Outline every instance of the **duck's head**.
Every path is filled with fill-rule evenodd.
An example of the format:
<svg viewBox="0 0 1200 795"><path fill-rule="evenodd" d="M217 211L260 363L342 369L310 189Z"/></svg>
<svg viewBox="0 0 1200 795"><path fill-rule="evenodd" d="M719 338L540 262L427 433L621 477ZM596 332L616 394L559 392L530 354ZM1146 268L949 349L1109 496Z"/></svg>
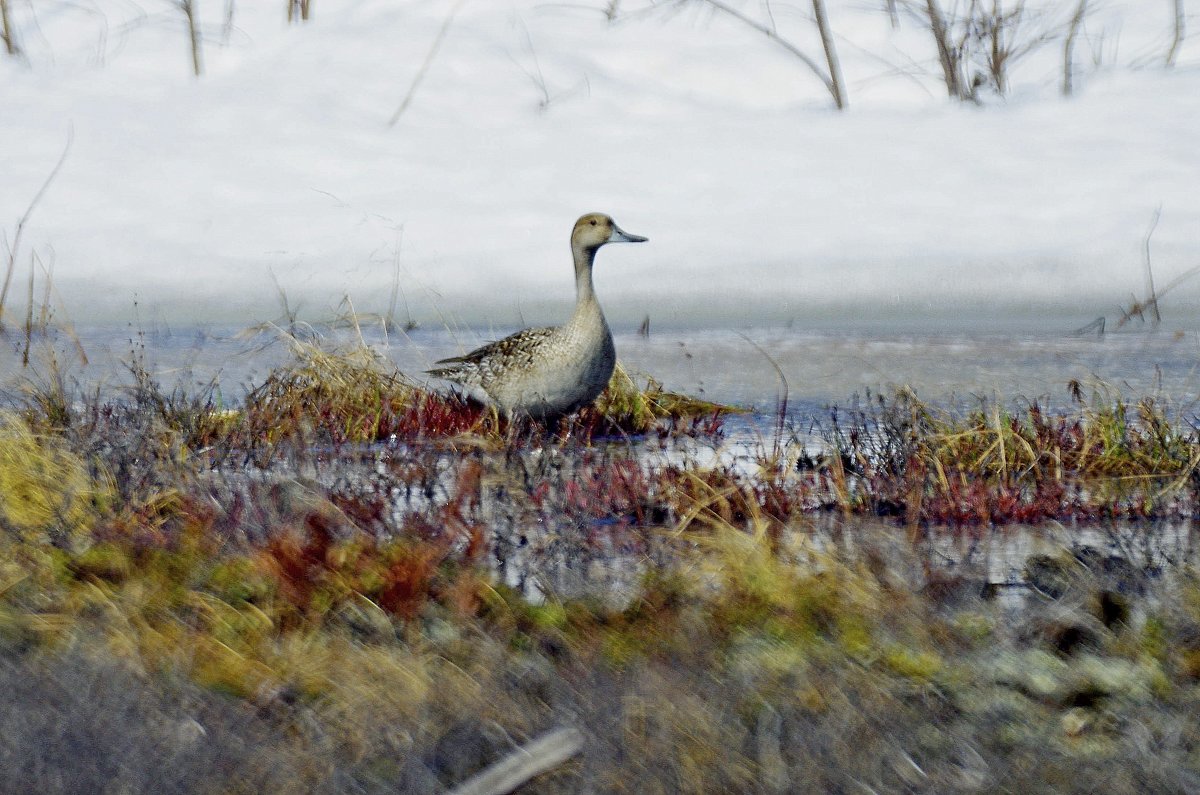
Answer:
<svg viewBox="0 0 1200 795"><path fill-rule="evenodd" d="M648 238L627 233L620 229L610 216L598 213L589 213L579 218L574 227L571 238L572 248L587 251L593 251L608 243L633 242L646 242Z"/></svg>

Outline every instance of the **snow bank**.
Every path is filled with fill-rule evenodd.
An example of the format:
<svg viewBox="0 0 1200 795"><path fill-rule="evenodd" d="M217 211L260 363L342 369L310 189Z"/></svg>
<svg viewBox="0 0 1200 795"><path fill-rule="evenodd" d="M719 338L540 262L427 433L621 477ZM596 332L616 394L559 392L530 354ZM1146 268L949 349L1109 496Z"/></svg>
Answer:
<svg viewBox="0 0 1200 795"><path fill-rule="evenodd" d="M68 313L80 322L127 319L133 308L176 321L261 319L279 313L273 276L306 316L328 315L347 294L360 312L386 310L397 269L409 311L426 322L512 325L557 317L572 298L566 235L580 212L602 210L651 243L604 250L597 268L597 286L613 318L694 325L738 324L849 313L910 315L998 314L1056 305L1094 316L1141 290L1141 242L1156 207L1164 208L1153 242L1159 284L1200 262L1200 47L1188 41L1174 70L1158 67L1169 32L1169 3L1115 0L1092 19L1078 48L1078 96L1058 96L1059 43L1015 65L1012 96L977 107L945 99L929 37L909 18L894 32L883 14L851 0L829 0L850 93L850 111L834 113L822 86L796 59L730 18L689 10L605 20L601 0L573 4L472 0L461 9L408 109L393 128L387 124L421 67L452 2L317 0L312 22L288 27L280 2L239 2L228 40L223 42L221 4L203 0L206 75L193 79L180 16L166 2L107 0L49 8L16 0L14 14L26 59L0 59L0 225L9 235L74 131L68 161L26 227L18 279L23 284L31 250L48 262ZM806 6L775 5L779 29L819 57ZM1200 283L1178 288L1172 301L1200 302Z"/></svg>

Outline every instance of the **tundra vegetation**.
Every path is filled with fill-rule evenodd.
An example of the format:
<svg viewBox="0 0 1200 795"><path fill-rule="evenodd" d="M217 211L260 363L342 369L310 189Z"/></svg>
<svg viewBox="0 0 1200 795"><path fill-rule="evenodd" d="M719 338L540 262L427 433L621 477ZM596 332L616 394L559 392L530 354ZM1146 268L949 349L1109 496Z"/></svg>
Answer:
<svg viewBox="0 0 1200 795"><path fill-rule="evenodd" d="M0 788L5 791L328 792L606 791L1193 792L1200 776L1200 585L1190 561L1190 524L1200 487L1200 437L1174 405L1074 383L1057 411L1036 403L949 411L906 391L869 396L739 448L723 435L730 408L687 398L619 371L598 404L553 428L515 424L405 376L365 346L334 349L292 339L292 358L227 405L218 390L165 389L134 352L122 390L88 393L52 366L8 399L0 424L0 675L8 701L0 721ZM1004 578L989 572L986 548L1037 528Z"/></svg>
<svg viewBox="0 0 1200 795"><path fill-rule="evenodd" d="M597 404L552 427L513 422L406 375L365 344L338 348L302 338L288 306L290 359L236 395L165 385L135 349L121 383L102 392L71 377L60 351L37 352L41 338L72 340L69 328L53 317L52 270L22 239L45 185L5 239L0 317L6 347L27 364L28 383L0 394L0 686L0 791L7 792L768 792L1194 792L1200 789L1200 591L1191 544L1200 486L1200 437L1189 407L1096 384L1064 383L1065 399L943 407L905 389L853 398L819 416L767 418L751 442L726 432L735 408L695 399L619 369ZM928 30L928 59L904 68L936 72L950 97L974 102L1012 91L1013 66L1035 50L1061 45L1063 94L1080 90L1079 52L1099 66L1106 44L1087 28L1093 3L886 1L877 5L892 25ZM734 19L797 58L843 109L851 99L837 59L839 7L812 0L812 16L776 18L771 2L597 2L609 20L693 8ZM202 1L165 0L199 79L215 28ZM38 35L29 4L0 0L0 39L13 59ZM1170 29L1156 65L1173 67L1186 40L1184 0L1161 1ZM396 124L414 97L463 3L454 2L393 116ZM1182 279L1154 288L1146 235L1147 292L1119 320L1157 322L1158 299ZM285 0L278 13L298 26L323 13L307 0ZM16 292L27 292L23 328L2 310ZM531 78L550 104L530 40ZM224 40L234 26L236 2L224 2Z"/></svg>

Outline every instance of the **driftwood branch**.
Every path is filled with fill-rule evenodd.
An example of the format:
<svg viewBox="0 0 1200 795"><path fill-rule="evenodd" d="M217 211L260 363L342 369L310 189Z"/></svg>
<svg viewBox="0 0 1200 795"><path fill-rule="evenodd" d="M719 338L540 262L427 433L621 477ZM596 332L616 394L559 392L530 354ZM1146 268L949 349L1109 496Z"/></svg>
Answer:
<svg viewBox="0 0 1200 795"><path fill-rule="evenodd" d="M528 743L451 790L447 795L507 795L531 779L564 763L581 751L583 746L583 735L575 728L567 727L552 731Z"/></svg>

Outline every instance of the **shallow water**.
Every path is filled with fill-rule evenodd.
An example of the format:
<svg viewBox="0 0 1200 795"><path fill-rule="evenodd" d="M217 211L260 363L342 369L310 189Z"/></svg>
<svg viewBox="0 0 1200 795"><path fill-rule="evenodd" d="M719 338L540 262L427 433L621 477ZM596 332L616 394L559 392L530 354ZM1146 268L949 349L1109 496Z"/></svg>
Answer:
<svg viewBox="0 0 1200 795"><path fill-rule="evenodd" d="M967 407L982 398L1011 402L1038 399L1048 406L1067 406L1070 380L1134 397L1157 395L1170 399L1177 411L1188 417L1200 392L1200 339L1195 332L1125 332L1096 337L1053 331L1033 333L972 333L960 330L912 329L899 332L827 327L818 329L776 328L739 330L705 329L654 331L648 338L626 332L615 337L619 358L631 372L653 376L669 389L754 409L757 414L735 419L728 426L733 432L769 430L786 387L788 416L799 423L824 415L828 404L846 405L870 391L888 393L900 385L910 386L922 399ZM68 376L88 388L118 389L129 380L126 363L139 356L164 387L197 390L215 379L224 402L236 405L250 385L260 383L272 368L287 360L288 349L282 329L254 332L233 328L152 328L141 332L132 327L80 328L77 345L62 331L33 341L27 366L23 366L24 341L10 337L0 357L0 386L11 393L25 381L46 377L52 357ZM357 329L298 329L333 345L352 345L360 336L405 373L417 376L439 358L456 355L513 331L505 327L483 332L420 328L407 333L387 333L376 323ZM81 364L80 348L89 363Z"/></svg>

